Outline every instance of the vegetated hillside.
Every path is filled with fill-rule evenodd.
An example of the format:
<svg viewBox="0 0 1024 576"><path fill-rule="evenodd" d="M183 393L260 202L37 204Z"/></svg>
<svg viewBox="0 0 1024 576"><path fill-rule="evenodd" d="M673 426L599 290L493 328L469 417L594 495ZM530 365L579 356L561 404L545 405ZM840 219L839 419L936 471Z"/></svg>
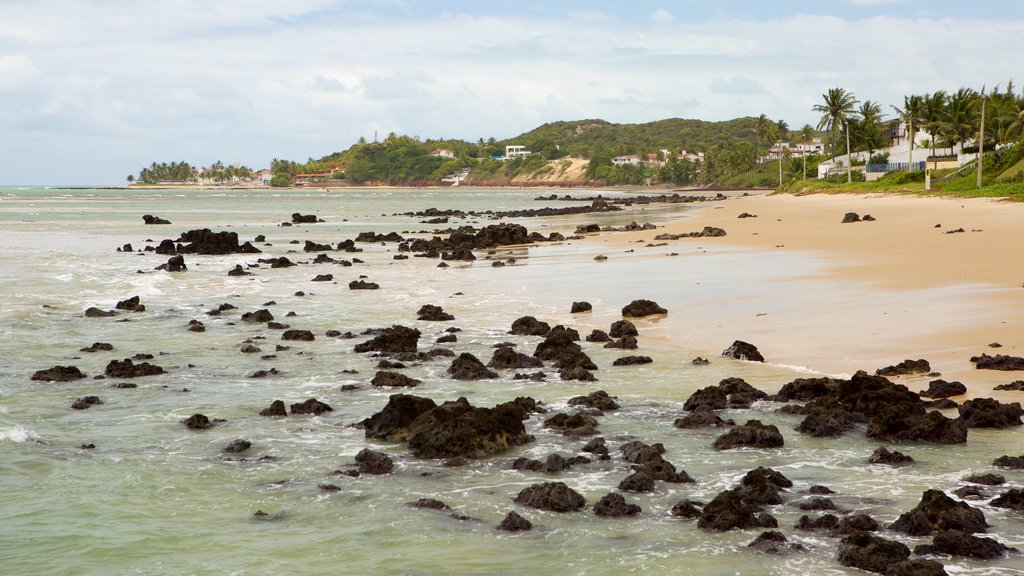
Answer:
<svg viewBox="0 0 1024 576"><path fill-rule="evenodd" d="M553 151L558 150L565 156L589 157L598 149L602 149L614 155L627 154L654 153L660 149L698 151L706 151L715 145L730 141L745 141L752 144L757 144L756 118L744 117L720 122L675 118L640 124L616 124L598 119L593 119L547 123L526 133L498 142L498 146L517 144L550 157L557 156Z"/></svg>

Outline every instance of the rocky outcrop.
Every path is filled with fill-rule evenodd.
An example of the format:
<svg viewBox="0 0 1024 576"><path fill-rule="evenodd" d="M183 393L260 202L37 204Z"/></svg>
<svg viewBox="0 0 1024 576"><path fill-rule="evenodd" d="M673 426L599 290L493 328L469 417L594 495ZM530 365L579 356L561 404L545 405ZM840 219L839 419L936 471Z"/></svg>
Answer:
<svg viewBox="0 0 1024 576"><path fill-rule="evenodd" d="M964 425L970 428L994 428L998 429L1022 425L1021 417L1024 413L1019 402L1005 404L990 398L976 398L965 402L957 408Z"/></svg>
<svg viewBox="0 0 1024 576"><path fill-rule="evenodd" d="M520 504L534 508L556 512L568 512L577 511L586 506L585 498L562 482L546 482L529 486L518 493L514 501Z"/></svg>
<svg viewBox="0 0 1024 576"><path fill-rule="evenodd" d="M627 320L621 320L612 323L608 335L612 338L621 338L629 336L638 336L638 331L635 325L631 322Z"/></svg>
<svg viewBox="0 0 1024 576"><path fill-rule="evenodd" d="M451 314L443 311L442 307L429 304L425 304L417 311L417 319L424 321L450 321L456 318Z"/></svg>
<svg viewBox="0 0 1024 576"><path fill-rule="evenodd" d="M531 530L533 526L532 523L514 511L510 511L497 527L498 530L514 532Z"/></svg>
<svg viewBox="0 0 1024 576"><path fill-rule="evenodd" d="M736 340L734 343L722 352L722 356L736 359L749 361L764 362L764 358L755 346L744 341Z"/></svg>
<svg viewBox="0 0 1024 576"><path fill-rule="evenodd" d="M493 352L492 357L486 367L498 369L513 369L534 368L544 366L541 359L518 352L512 346L500 346Z"/></svg>
<svg viewBox="0 0 1024 576"><path fill-rule="evenodd" d="M68 382L85 378L86 374L82 373L78 367L74 366L62 366L58 365L51 368L37 371L31 376L31 380L36 381L63 382Z"/></svg>
<svg viewBox="0 0 1024 576"><path fill-rule="evenodd" d="M151 215L147 214L142 217L145 225L168 225L172 223L165 219Z"/></svg>
<svg viewBox="0 0 1024 576"><path fill-rule="evenodd" d="M731 419L727 420L723 419L711 410L704 409L702 410L697 410L686 416L679 418L674 421L674 425L679 428L688 429L710 427L719 427L734 426L735 422Z"/></svg>
<svg viewBox="0 0 1024 576"><path fill-rule="evenodd" d="M915 459L898 451L890 451L884 447L879 447L868 457L868 463L873 464L896 465L903 465L913 463Z"/></svg>
<svg viewBox="0 0 1024 576"><path fill-rule="evenodd" d="M821 397L834 395L838 387L839 381L825 376L820 378L799 378L792 381L783 386L777 395L786 400L795 401L809 401Z"/></svg>
<svg viewBox="0 0 1024 576"><path fill-rule="evenodd" d="M417 343L421 334L419 330L398 325L377 331L377 335L369 341L356 345L354 351L359 353L368 352L380 352L386 354L413 353L417 352Z"/></svg>
<svg viewBox="0 0 1024 576"><path fill-rule="evenodd" d="M591 303L584 301L574 301L571 306L570 313L578 313L592 311L592 307Z"/></svg>
<svg viewBox="0 0 1024 576"><path fill-rule="evenodd" d="M992 465L996 466L1019 470L1024 470L1024 455L1020 456L1013 456L1005 455L995 459Z"/></svg>
<svg viewBox="0 0 1024 576"><path fill-rule="evenodd" d="M139 295L132 296L133 297L117 302L115 308L119 310L138 312L142 312L146 310L145 305L141 303Z"/></svg>
<svg viewBox="0 0 1024 576"><path fill-rule="evenodd" d="M944 530L934 535L932 544L917 545L914 550L915 555L934 555L938 554L973 558L986 560L1003 557L1010 551L1016 551L991 538L979 537L957 530Z"/></svg>
<svg viewBox="0 0 1024 576"><path fill-rule="evenodd" d="M525 414L521 406L513 402L498 405L493 408L474 407L464 397L452 402L447 402L420 415L408 425L407 440L410 451L419 458L452 458L456 457L479 458L498 453L533 440L526 432L523 422Z"/></svg>
<svg viewBox="0 0 1024 576"><path fill-rule="evenodd" d="M907 560L910 556L910 549L905 545L899 542L875 536L867 532L857 531L843 540L838 558L839 562L843 565L881 574L889 574L888 570L892 565Z"/></svg>
<svg viewBox="0 0 1024 576"><path fill-rule="evenodd" d="M988 525L982 512L963 502L955 501L940 490L926 490L923 495L921 502L912 510L901 515L890 528L896 531L905 533L912 536L926 536L934 531L951 530L958 530L968 533L986 532Z"/></svg>
<svg viewBox="0 0 1024 576"><path fill-rule="evenodd" d="M447 370L447 372L452 379L461 380L476 380L497 378L498 374L492 370L488 369L482 362L470 353L462 353L454 360Z"/></svg>
<svg viewBox="0 0 1024 576"><path fill-rule="evenodd" d="M929 363L926 359L913 360L907 359L897 364L876 370L875 374L879 376L896 376L905 375L922 374L931 372L931 368Z"/></svg>
<svg viewBox="0 0 1024 576"><path fill-rule="evenodd" d="M164 374L165 370L162 367L145 362L134 364L131 359L125 359L121 361L113 360L109 362L105 369L105 376L113 378L128 378L148 376Z"/></svg>
<svg viewBox="0 0 1024 576"><path fill-rule="evenodd" d="M322 220L318 220L317 216L312 214L306 215L301 214L297 212L291 215L291 223L296 224L315 223L322 222Z"/></svg>
<svg viewBox="0 0 1024 576"><path fill-rule="evenodd" d="M726 531L734 529L769 528L775 528L779 525L774 518L766 513L760 513L759 507L746 504L736 490L726 490L719 494L703 508L698 523L699 528L716 531Z"/></svg>
<svg viewBox="0 0 1024 576"><path fill-rule="evenodd" d="M749 420L743 425L734 427L714 441L714 447L719 450L725 450L743 447L758 448L778 448L784 445L783 436L775 425L764 425L758 420Z"/></svg>
<svg viewBox="0 0 1024 576"><path fill-rule="evenodd" d="M941 379L929 381L929 385L927 389L919 393L920 396L928 398L937 399L947 398L964 394L967 392L966 386L960 382L948 382Z"/></svg>
<svg viewBox="0 0 1024 576"><path fill-rule="evenodd" d="M406 439L409 426L420 416L436 408L437 404L431 399L412 395L396 394L389 397L387 405L379 412L360 422L366 438L373 438L391 441L400 441Z"/></svg>
<svg viewBox="0 0 1024 576"><path fill-rule="evenodd" d="M388 371L378 371L371 381L371 385L379 387L414 387L421 383L420 380L412 378L400 373Z"/></svg>
<svg viewBox="0 0 1024 576"><path fill-rule="evenodd" d="M315 336L311 331L307 330L291 329L284 332L281 339L285 341L315 341Z"/></svg>
<svg viewBox="0 0 1024 576"><path fill-rule="evenodd" d="M626 502L624 497L620 494L615 492L611 492L603 497L594 505L593 510L596 515L602 517L616 517L633 516L639 514L641 510L640 506Z"/></svg>
<svg viewBox="0 0 1024 576"><path fill-rule="evenodd" d="M280 400L273 401L269 407L260 412L260 416L273 417L282 417L287 416L287 411L284 402Z"/></svg>
<svg viewBox="0 0 1024 576"><path fill-rule="evenodd" d="M634 301L622 308L621 312L624 317L644 317L652 315L661 315L669 313L666 309L660 306L656 302L646 299L632 300Z"/></svg>
<svg viewBox="0 0 1024 576"><path fill-rule="evenodd" d="M975 364L976 369L982 369L1008 371L1017 371L1024 370L1024 358L1005 355L1001 355L991 356L983 353L979 356L970 357L970 361Z"/></svg>
<svg viewBox="0 0 1024 576"><path fill-rule="evenodd" d="M329 405L313 398L311 398L301 403L292 404L290 407L292 415L310 414L315 415L320 415L327 412L333 411L333 408Z"/></svg>
<svg viewBox="0 0 1024 576"><path fill-rule="evenodd" d="M265 323L275 320L273 315L268 309L261 309L251 312L243 313L241 317L241 321L248 323Z"/></svg>
<svg viewBox="0 0 1024 576"><path fill-rule="evenodd" d="M602 411L602 412L620 409L620 405L615 401L617 397L610 396L605 390L599 390L590 393L585 396L578 396L568 399L568 406L581 406Z"/></svg>
<svg viewBox="0 0 1024 576"><path fill-rule="evenodd" d="M585 436L597 434L598 421L592 416L584 412L578 412L571 415L563 413L558 413L549 418L544 421L544 427L556 430L568 436Z"/></svg>
<svg viewBox="0 0 1024 576"><path fill-rule="evenodd" d="M379 284L372 282L367 281L360 279L352 281L348 284L350 290L376 290L380 288Z"/></svg>
<svg viewBox="0 0 1024 576"><path fill-rule="evenodd" d="M196 229L182 233L177 241L163 240L156 250L156 253L169 255L182 254L223 255L237 253L243 253L256 254L261 252L249 242L239 244L237 232L213 232L208 229Z"/></svg>
<svg viewBox="0 0 1024 576"><path fill-rule="evenodd" d="M357 469L360 474L380 475L392 473L394 467L394 462L389 456L383 453L365 448L355 455L355 460L357 464Z"/></svg>
<svg viewBox="0 0 1024 576"><path fill-rule="evenodd" d="M550 325L545 322L540 321L532 316L523 316L514 321L511 327L510 334L517 335L523 335L546 336L550 331Z"/></svg>
<svg viewBox="0 0 1024 576"><path fill-rule="evenodd" d="M1005 508L1020 511L1024 511L1024 489L1012 488L1006 492L991 501L990 505L994 507Z"/></svg>
<svg viewBox="0 0 1024 576"><path fill-rule="evenodd" d="M188 429L197 430L204 430L212 427L215 424L206 416L198 413L191 416L182 422Z"/></svg>
<svg viewBox="0 0 1024 576"><path fill-rule="evenodd" d="M776 531L767 531L762 533L746 547L755 549L767 554L778 555L793 552L806 552L806 548L802 544L789 542L785 536L780 532Z"/></svg>

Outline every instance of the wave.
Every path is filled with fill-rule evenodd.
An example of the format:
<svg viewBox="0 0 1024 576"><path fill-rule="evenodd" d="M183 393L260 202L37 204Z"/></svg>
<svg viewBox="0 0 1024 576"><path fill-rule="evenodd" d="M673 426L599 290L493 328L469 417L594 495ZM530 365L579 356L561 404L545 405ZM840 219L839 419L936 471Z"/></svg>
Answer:
<svg viewBox="0 0 1024 576"><path fill-rule="evenodd" d="M31 430L25 428L19 425L11 427L0 427L0 440L9 440L18 443L23 443L31 441L40 441L38 434Z"/></svg>

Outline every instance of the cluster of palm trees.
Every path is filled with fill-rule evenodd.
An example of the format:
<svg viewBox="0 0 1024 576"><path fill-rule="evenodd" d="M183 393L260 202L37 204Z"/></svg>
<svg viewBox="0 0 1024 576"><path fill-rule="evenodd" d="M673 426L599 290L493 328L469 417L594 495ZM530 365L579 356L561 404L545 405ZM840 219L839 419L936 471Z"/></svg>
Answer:
<svg viewBox="0 0 1024 576"><path fill-rule="evenodd" d="M896 120L905 123L912 150L916 134L921 130L929 135L928 141L933 157L937 149L948 148L951 156L958 144L962 147L968 141L978 145L984 132L984 146L1015 141L1024 137L1024 93L1016 94L1013 84L1009 82L1004 91L997 87L990 92L961 88L954 92L939 91L929 94L905 96L902 107L892 107ZM816 128L830 132L830 151L834 158L843 142L837 137L841 130L849 139L851 148L872 152L886 145L889 124L877 103L867 100L862 103L850 92L842 88L832 88L822 95L822 103L814 106L812 110L822 114ZM981 129L983 103L985 108L983 132Z"/></svg>

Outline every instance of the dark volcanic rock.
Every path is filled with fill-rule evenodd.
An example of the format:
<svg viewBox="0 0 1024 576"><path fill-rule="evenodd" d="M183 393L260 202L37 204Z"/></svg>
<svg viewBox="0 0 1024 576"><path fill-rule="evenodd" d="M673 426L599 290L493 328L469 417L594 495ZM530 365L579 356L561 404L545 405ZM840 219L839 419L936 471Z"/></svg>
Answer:
<svg viewBox="0 0 1024 576"><path fill-rule="evenodd" d="M97 396L85 396L71 403L71 408L77 410L82 410L90 408L91 406L104 404Z"/></svg>
<svg viewBox="0 0 1024 576"><path fill-rule="evenodd" d="M984 353L979 356L971 357L970 361L976 365L976 369L983 369L1007 371L1015 371L1024 370L1024 358L1005 355L990 356Z"/></svg>
<svg viewBox="0 0 1024 576"><path fill-rule="evenodd" d="M897 364L876 370L875 374L879 376L893 376L919 374L928 373L932 371L929 363L926 359L913 360L907 359Z"/></svg>
<svg viewBox="0 0 1024 576"><path fill-rule="evenodd" d="M781 490L794 486L792 482L782 474L770 468L759 467L746 473L735 490L745 504L758 506L782 504Z"/></svg>
<svg viewBox="0 0 1024 576"><path fill-rule="evenodd" d="M514 321L512 324L510 333L516 335L525 335L546 336L550 331L550 325L544 322L538 320L532 316L523 316Z"/></svg>
<svg viewBox="0 0 1024 576"><path fill-rule="evenodd" d="M975 484L990 486L996 486L1004 484L1006 480L1003 475L991 473L984 474L975 474L969 475L963 478L963 481Z"/></svg>
<svg viewBox="0 0 1024 576"><path fill-rule="evenodd" d="M841 223L852 223L860 221L860 217L857 213L853 212L849 212L844 215Z"/></svg>
<svg viewBox="0 0 1024 576"><path fill-rule="evenodd" d="M929 387L925 390L919 393L920 396L934 399L940 399L965 394L967 390L966 386L960 382L950 382L940 379L929 382Z"/></svg>
<svg viewBox="0 0 1024 576"><path fill-rule="evenodd" d="M213 424L208 417L202 414L194 414L184 421L182 422L187 428L195 430L204 430L213 426Z"/></svg>
<svg viewBox="0 0 1024 576"><path fill-rule="evenodd" d="M510 369L533 368L544 366L542 360L519 352L510 346L502 346L495 349L490 360L487 365L487 367L498 369Z"/></svg>
<svg viewBox="0 0 1024 576"><path fill-rule="evenodd" d="M301 403L292 404L290 407L292 415L307 414L319 415L328 412L333 411L333 408L327 404L311 398Z"/></svg>
<svg viewBox="0 0 1024 576"><path fill-rule="evenodd" d="M261 309L253 312L243 313L240 319L244 322L251 323L266 323L274 320L274 317L270 311L266 309Z"/></svg>
<svg viewBox="0 0 1024 576"><path fill-rule="evenodd" d="M168 225L172 223L165 219L155 216L147 214L143 216L144 223L147 225Z"/></svg>
<svg viewBox="0 0 1024 576"><path fill-rule="evenodd" d="M350 290L375 290L381 288L377 283L365 281L366 280L358 280L350 281L349 286Z"/></svg>
<svg viewBox="0 0 1024 576"><path fill-rule="evenodd" d="M597 434L597 428L598 422L594 417L584 412L578 412L571 415L563 413L559 413L545 420L544 427L553 429L570 436L584 436Z"/></svg>
<svg viewBox="0 0 1024 576"><path fill-rule="evenodd" d="M380 475L387 474L393 471L394 463L392 459L387 455L383 453L364 448L355 456L355 460L358 465L358 472L362 474Z"/></svg>
<svg viewBox="0 0 1024 576"><path fill-rule="evenodd" d="M710 386L698 390L691 395L684 404L683 410L688 411L710 411L724 409L727 405L727 394L720 387L714 386Z"/></svg>
<svg viewBox="0 0 1024 576"><path fill-rule="evenodd" d="M1024 511L1024 490L1016 488L1012 488L990 502L991 506L1011 509L1019 511Z"/></svg>
<svg viewBox="0 0 1024 576"><path fill-rule="evenodd" d="M626 503L625 499L620 493L612 492L603 497L594 505L593 510L595 515L603 517L615 517L632 516L640 513L641 509L639 505Z"/></svg>
<svg viewBox="0 0 1024 576"><path fill-rule="evenodd" d="M999 391L1024 391L1024 380L1018 380L1007 384L998 385L994 387L994 390Z"/></svg>
<svg viewBox="0 0 1024 576"><path fill-rule="evenodd" d="M623 337L605 344L603 348L612 349L618 349L633 350L638 348L638 342L635 336L623 336Z"/></svg>
<svg viewBox="0 0 1024 576"><path fill-rule="evenodd" d="M450 321L456 318L451 314L443 311L442 307L434 305L426 304L419 309L417 313L418 320L429 321Z"/></svg>
<svg viewBox="0 0 1024 576"><path fill-rule="evenodd" d="M82 373L76 366L60 366L58 365L51 368L37 371L31 376L31 380L38 381L67 382L85 378L86 374Z"/></svg>
<svg viewBox="0 0 1024 576"><path fill-rule="evenodd" d="M641 472L635 472L622 480L617 487L621 490L631 492L653 492L655 488L655 479L647 473Z"/></svg>
<svg viewBox="0 0 1024 576"><path fill-rule="evenodd" d="M1024 470L1024 456L1013 456L1005 455L995 459L992 465L1013 469Z"/></svg>
<svg viewBox="0 0 1024 576"><path fill-rule="evenodd" d="M944 530L935 535L931 545L920 545L914 548L914 553L918 555L929 555L942 554L980 559L991 559L1005 556L1008 551L1014 550L990 538L979 537L957 530Z"/></svg>
<svg viewBox="0 0 1024 576"><path fill-rule="evenodd" d="M88 307L84 313L85 317L92 318L109 317L114 316L117 314L112 311L105 311L95 307Z"/></svg>
<svg viewBox="0 0 1024 576"><path fill-rule="evenodd" d="M582 406L603 411L617 410L621 406L615 401L617 397L610 396L605 390L599 390L590 393L585 396L578 396L568 399L568 406Z"/></svg>
<svg viewBox="0 0 1024 576"><path fill-rule="evenodd" d="M652 315L667 314L668 311L653 301L644 299L639 299L634 301L622 308L622 315L626 317L643 317Z"/></svg>
<svg viewBox="0 0 1024 576"><path fill-rule="evenodd" d="M423 509L440 510L449 509L450 507L442 501L431 498L419 498L421 499L411 502L407 502L406 506L413 508Z"/></svg>
<svg viewBox="0 0 1024 576"><path fill-rule="evenodd" d="M245 451L251 448L251 442L243 439L237 439L232 441L221 450L226 453L240 453Z"/></svg>
<svg viewBox="0 0 1024 576"><path fill-rule="evenodd" d="M755 346L746 342L736 340L733 344L722 352L722 356L729 357L740 360L764 362L764 358Z"/></svg>
<svg viewBox="0 0 1024 576"><path fill-rule="evenodd" d="M308 215L303 215L299 213L293 213L291 216L291 221L293 224L314 223L318 222L317 216L312 214Z"/></svg>
<svg viewBox="0 0 1024 576"><path fill-rule="evenodd" d="M806 548L802 545L798 543L790 543L782 533L777 531L767 531L762 533L752 542L747 547L756 549L768 554L776 555L791 552L805 552Z"/></svg>
<svg viewBox="0 0 1024 576"><path fill-rule="evenodd" d="M529 486L518 493L514 501L529 507L558 512L565 512L578 511L587 505L584 497L561 482L546 482Z"/></svg>
<svg viewBox="0 0 1024 576"><path fill-rule="evenodd" d="M725 420L720 417L711 410L696 410L690 414L674 421L674 425L679 428L688 429L708 427L716 427L735 426L734 420Z"/></svg>
<svg viewBox="0 0 1024 576"><path fill-rule="evenodd" d="M419 330L398 325L383 329L380 333L370 340L355 346L354 351L359 353L376 351L388 354L393 354L410 352L414 354L417 350L417 343L421 334Z"/></svg>
<svg viewBox="0 0 1024 576"><path fill-rule="evenodd" d="M734 490L726 490L719 494L703 508L698 524L699 528L717 531L726 531L734 529L769 528L777 528L777 521L771 516L765 513L757 514L758 508L744 503L740 495Z"/></svg>
<svg viewBox="0 0 1024 576"><path fill-rule="evenodd" d="M570 313L577 313L591 311L593 306L588 302L584 301L578 302L572 302Z"/></svg>
<svg viewBox="0 0 1024 576"><path fill-rule="evenodd" d="M497 527L498 530L514 532L531 530L533 526L531 522L524 518L520 515L511 510Z"/></svg>
<svg viewBox="0 0 1024 576"><path fill-rule="evenodd" d="M476 380L497 378L498 374L492 370L488 369L482 362L470 353L462 353L454 360L447 370L451 378L458 380Z"/></svg>
<svg viewBox="0 0 1024 576"><path fill-rule="evenodd" d="M812 531L817 531L821 530L826 531L833 532L839 527L839 518L833 514L827 513L813 519L809 516L805 515L800 518L794 527L799 530Z"/></svg>
<svg viewBox="0 0 1024 576"><path fill-rule="evenodd" d="M899 517L890 529L908 534L912 536L923 536L931 534L934 530L959 530L969 533L985 532L988 526L982 512L963 502L955 501L939 490L926 490L921 501L915 508Z"/></svg>
<svg viewBox="0 0 1024 576"><path fill-rule="evenodd" d="M627 320L621 320L612 323L608 335L612 338L620 338L628 336L638 336L638 331L635 325L631 322Z"/></svg>
<svg viewBox="0 0 1024 576"><path fill-rule="evenodd" d="M1022 425L1021 417L1024 413L1019 402L1004 404L989 398L978 398L965 401L958 409L962 421L968 428L995 428L999 429L1014 426Z"/></svg>
<svg viewBox="0 0 1024 576"><path fill-rule="evenodd" d="M400 373L388 371L378 371L371 381L371 384L378 387L415 387L422 381L412 378Z"/></svg>
<svg viewBox="0 0 1024 576"><path fill-rule="evenodd" d="M905 545L899 542L875 536L867 532L857 531L843 540L841 549L838 558L840 564L882 574L888 574L887 569L895 563L907 560L910 555L910 549Z"/></svg>
<svg viewBox="0 0 1024 576"><path fill-rule="evenodd" d="M676 503L671 509L670 514L675 517L690 518L699 518L701 514L701 508L704 504L698 502L685 499Z"/></svg>
<svg viewBox="0 0 1024 576"><path fill-rule="evenodd" d="M613 366L628 366L648 364L652 363L653 361L650 357L644 356L624 356L613 361Z"/></svg>
<svg viewBox="0 0 1024 576"><path fill-rule="evenodd" d="M778 395L790 401L809 401L821 397L834 395L838 387L838 381L827 377L820 378L799 378L792 381L783 386Z"/></svg>
<svg viewBox="0 0 1024 576"><path fill-rule="evenodd" d="M123 361L111 360L105 368L105 375L112 378L129 378L165 374L164 368L146 362L142 362L137 365L133 363L131 359L124 359Z"/></svg>
<svg viewBox="0 0 1024 576"><path fill-rule="evenodd" d="M250 243L239 244L237 233L224 231L220 232L213 232L208 229L196 229L181 234L176 246L173 246L174 252L163 252L159 247L156 253L165 254L172 254L176 252L180 254L201 254L222 255L236 253L261 253ZM164 247L163 242L160 247Z"/></svg>
<svg viewBox="0 0 1024 576"><path fill-rule="evenodd" d="M113 347L111 344L102 342L94 342L93 344L87 347L81 348L80 351L85 352L92 353L100 351L112 351Z"/></svg>
<svg viewBox="0 0 1024 576"><path fill-rule="evenodd" d="M758 420L748 420L746 424L734 427L714 441L714 447L719 450L725 450L742 447L759 448L778 448L784 446L784 438L775 425L764 425Z"/></svg>
<svg viewBox="0 0 1024 576"><path fill-rule="evenodd" d="M379 412L361 422L366 438L376 438L391 441L400 441L406 439L408 428L410 424L423 414L437 407L436 403L431 399L405 394L395 394L390 397L387 405Z"/></svg>
<svg viewBox="0 0 1024 576"><path fill-rule="evenodd" d="M128 299L117 302L115 308L119 310L138 312L143 312L147 308L140 301L140 297L136 295Z"/></svg>
<svg viewBox="0 0 1024 576"><path fill-rule="evenodd" d="M873 464L901 465L915 462L913 458L897 451L890 451L884 447L879 447L868 457L868 463Z"/></svg>
<svg viewBox="0 0 1024 576"><path fill-rule="evenodd" d="M282 400L275 400L269 407L261 411L259 415L270 417L287 416L286 406Z"/></svg>
<svg viewBox="0 0 1024 576"><path fill-rule="evenodd" d="M480 458L532 441L532 436L528 435L523 424L525 413L522 407L514 402L500 404L492 408L473 407L464 397L452 402L447 402L420 415L408 425L407 439L410 451L416 456L422 458L452 458L457 457Z"/></svg>
<svg viewBox="0 0 1024 576"><path fill-rule="evenodd" d="M936 561L924 559L916 559L900 561L889 566L886 572L886 576L948 576L942 564Z"/></svg>
<svg viewBox="0 0 1024 576"><path fill-rule="evenodd" d="M289 341L314 341L315 339L314 334L308 330L303 330L294 329L290 330L286 330L282 335L282 340Z"/></svg>
<svg viewBox="0 0 1024 576"><path fill-rule="evenodd" d="M595 329L584 339L588 342L594 342L598 343L605 342L609 342L611 339L609 335L601 330Z"/></svg>
<svg viewBox="0 0 1024 576"><path fill-rule="evenodd" d="M851 429L855 424L864 422L864 418L857 414L850 412L838 401L833 397L823 397L810 402L805 406L806 418L797 426L796 430L814 437L836 437Z"/></svg>

